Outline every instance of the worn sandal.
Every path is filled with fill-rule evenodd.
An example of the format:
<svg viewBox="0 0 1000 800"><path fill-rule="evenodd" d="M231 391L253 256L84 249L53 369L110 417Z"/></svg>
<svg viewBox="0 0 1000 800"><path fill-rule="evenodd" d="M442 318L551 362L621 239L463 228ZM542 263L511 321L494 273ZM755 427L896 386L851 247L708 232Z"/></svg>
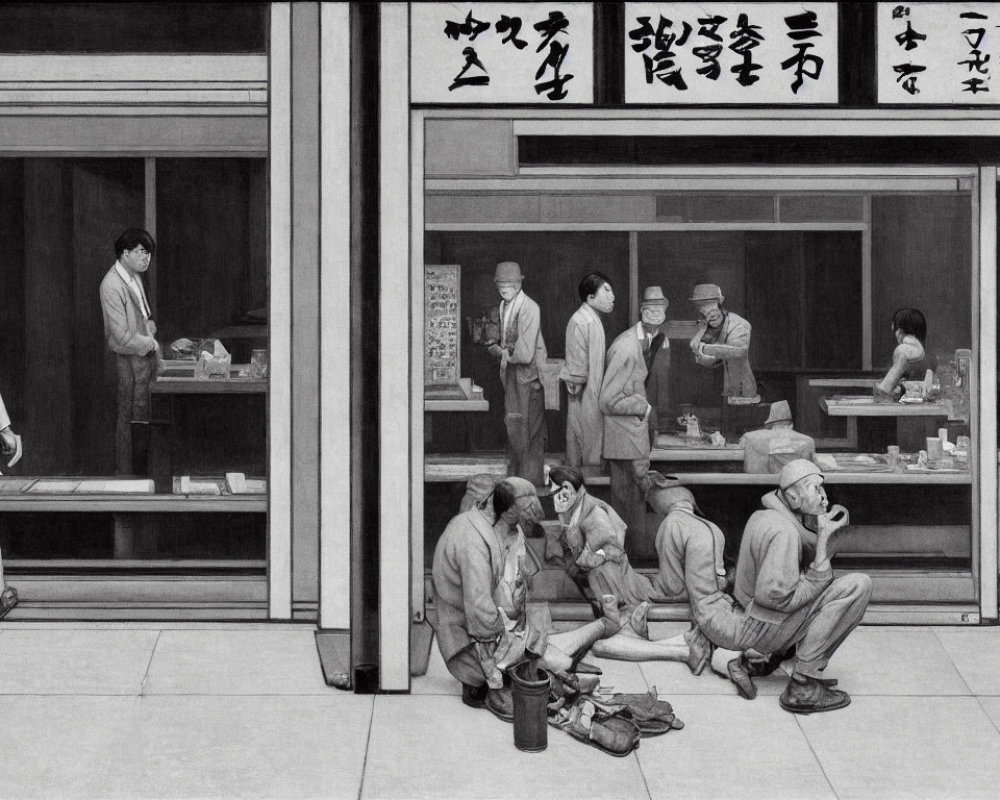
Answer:
<svg viewBox="0 0 1000 800"><path fill-rule="evenodd" d="M576 739L616 757L625 757L639 746L640 732L635 723L620 713L608 713L601 710L591 701L580 698L571 707L559 709L556 713L549 716L549 724L563 730Z"/></svg>
<svg viewBox="0 0 1000 800"><path fill-rule="evenodd" d="M18 605L18 595L15 587L7 586L0 594L0 621L12 610Z"/></svg>

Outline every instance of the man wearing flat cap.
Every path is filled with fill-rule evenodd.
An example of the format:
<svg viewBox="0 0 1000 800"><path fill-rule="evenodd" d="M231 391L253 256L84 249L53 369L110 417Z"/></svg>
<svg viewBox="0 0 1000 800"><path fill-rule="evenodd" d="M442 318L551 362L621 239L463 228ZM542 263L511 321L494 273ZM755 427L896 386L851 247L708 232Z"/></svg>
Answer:
<svg viewBox="0 0 1000 800"><path fill-rule="evenodd" d="M645 288L640 305L641 323L646 337L643 347L647 370L645 384L647 399L652 408L648 421L651 445L655 445L656 436L660 428L660 418L666 415L669 401L668 384L670 365L670 344L665 330L666 310L669 304L660 286L650 286Z"/></svg>
<svg viewBox="0 0 1000 800"><path fill-rule="evenodd" d="M795 459L803 459L812 460L815 453L815 442L813 438L794 430L791 410L788 401L782 400L771 404L769 414L763 429L749 432L743 435L740 443L744 450L744 473L779 473L786 464Z"/></svg>
<svg viewBox="0 0 1000 800"><path fill-rule="evenodd" d="M566 445L566 463L570 466L600 466L603 428L603 417L598 405L598 397L603 377L606 346L604 324L600 318L614 310L615 296L610 279L602 273L594 272L585 276L579 284L578 293L582 302L567 324L565 340L565 362L558 378L566 384L568 397Z"/></svg>
<svg viewBox="0 0 1000 800"><path fill-rule="evenodd" d="M779 702L783 709L797 714L837 710L851 703L848 693L835 688L836 681L823 675L833 653L863 618L873 588L869 575L853 573L834 578L829 556L832 537L849 523L847 510L838 504L829 509L821 470L811 461L800 459L787 463L779 475L779 488L762 497L762 508L752 514L744 530L737 566L734 596L743 613L729 631L722 631L735 649L777 653L796 645L794 668ZM803 571L800 566L804 551L814 553L809 567ZM816 517L816 532L806 527L806 520Z"/></svg>
<svg viewBox="0 0 1000 800"><path fill-rule="evenodd" d="M504 407L508 444L508 475L524 478L537 486L544 485L544 396L539 372L547 360L546 346L540 329L540 307L522 292L523 275L517 262L505 261L497 264L494 278L501 301L499 308L500 324L500 340L489 345L488 352L499 362L501 381L504 388Z"/></svg>
<svg viewBox="0 0 1000 800"><path fill-rule="evenodd" d="M749 352L751 337L751 325L747 320L723 307L724 296L719 285L706 283L696 285L689 300L696 306L700 317L698 330L690 341L690 348L694 355L696 363L705 367L723 367L723 434L728 437L734 436L735 431L732 426L743 416L734 411L734 407L753 405L760 402L756 381L749 363Z"/></svg>

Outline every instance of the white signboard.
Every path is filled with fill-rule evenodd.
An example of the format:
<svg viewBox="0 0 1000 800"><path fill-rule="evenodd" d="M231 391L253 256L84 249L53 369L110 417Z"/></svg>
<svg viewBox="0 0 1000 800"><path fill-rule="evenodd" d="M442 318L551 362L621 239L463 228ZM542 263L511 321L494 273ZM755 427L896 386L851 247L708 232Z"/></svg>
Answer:
<svg viewBox="0 0 1000 800"><path fill-rule="evenodd" d="M961 2L913 3L880 3L877 9L877 74L879 103L960 104L995 104L1000 102L1000 84L994 85L991 78L1000 66L1000 2L966 3Z"/></svg>
<svg viewBox="0 0 1000 800"><path fill-rule="evenodd" d="M411 3L411 97L413 103L538 103L542 104L593 103L593 3L527 3L509 2L505 3Z"/></svg>
<svg viewBox="0 0 1000 800"><path fill-rule="evenodd" d="M727 104L821 104L838 102L838 18L836 2L779 3L677 2L673 3L625 3L625 99L627 103L662 104Z"/></svg>

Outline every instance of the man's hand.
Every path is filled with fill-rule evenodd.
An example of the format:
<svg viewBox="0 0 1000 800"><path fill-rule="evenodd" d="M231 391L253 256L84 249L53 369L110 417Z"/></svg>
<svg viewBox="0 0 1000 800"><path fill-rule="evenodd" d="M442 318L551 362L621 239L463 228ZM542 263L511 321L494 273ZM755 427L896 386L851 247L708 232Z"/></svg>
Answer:
<svg viewBox="0 0 1000 800"><path fill-rule="evenodd" d="M583 392L584 384L566 381L565 384L569 395L574 397L578 396Z"/></svg>
<svg viewBox="0 0 1000 800"><path fill-rule="evenodd" d="M849 512L843 505L835 504L824 514L817 517L817 537L815 557L812 566L816 571L824 571L830 568L828 549L829 541L835 533L849 524Z"/></svg>
<svg viewBox="0 0 1000 800"><path fill-rule="evenodd" d="M0 432L0 445L2 445L2 452L7 453L13 453L16 449L16 443L15 434L9 425Z"/></svg>
<svg viewBox="0 0 1000 800"><path fill-rule="evenodd" d="M155 338L157 332L157 328L155 322L150 318L147 322L147 326L148 332L150 336Z"/></svg>
<svg viewBox="0 0 1000 800"><path fill-rule="evenodd" d="M507 351L498 344L494 343L488 347L487 352L496 360L500 361L506 352Z"/></svg>

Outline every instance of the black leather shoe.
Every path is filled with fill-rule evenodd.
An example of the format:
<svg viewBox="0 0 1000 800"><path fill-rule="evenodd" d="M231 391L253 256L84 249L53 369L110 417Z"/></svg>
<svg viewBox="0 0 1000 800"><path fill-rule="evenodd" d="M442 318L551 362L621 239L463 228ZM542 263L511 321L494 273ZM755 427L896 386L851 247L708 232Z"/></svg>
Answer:
<svg viewBox="0 0 1000 800"><path fill-rule="evenodd" d="M810 677L793 674L779 699L779 703L783 709L792 713L806 714L830 711L846 707L851 701L850 697L846 692L826 686L819 680Z"/></svg>
<svg viewBox="0 0 1000 800"><path fill-rule="evenodd" d="M486 705L486 699L488 691L488 686L484 684L477 686L462 684L462 702L466 705L473 708L484 708Z"/></svg>
<svg viewBox="0 0 1000 800"><path fill-rule="evenodd" d="M486 708L497 717L503 721L508 722L513 722L513 703L511 690L507 688L501 689L489 689L486 697L485 704Z"/></svg>

